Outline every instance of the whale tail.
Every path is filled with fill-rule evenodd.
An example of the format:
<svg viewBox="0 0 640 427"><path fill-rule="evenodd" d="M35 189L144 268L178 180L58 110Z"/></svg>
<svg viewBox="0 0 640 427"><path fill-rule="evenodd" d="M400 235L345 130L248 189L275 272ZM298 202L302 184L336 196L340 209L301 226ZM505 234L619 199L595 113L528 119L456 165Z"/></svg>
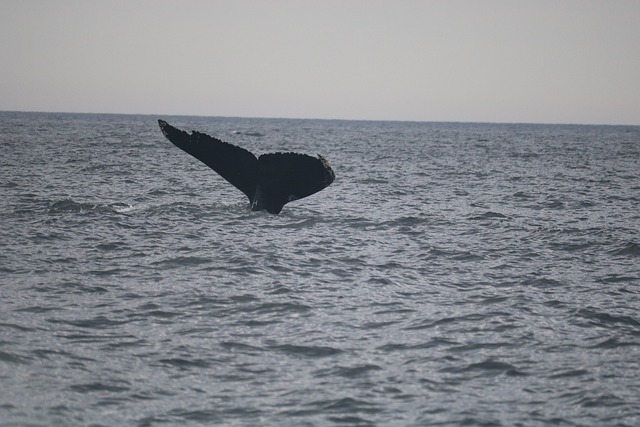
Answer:
<svg viewBox="0 0 640 427"><path fill-rule="evenodd" d="M201 161L246 195L249 199L252 210L266 210L270 213L278 214L286 203L309 196L329 186L335 180L335 175L328 163L322 156L314 157L308 155L295 153L277 153L265 154L258 157L246 150L200 132L194 131L190 134L174 127L163 120L158 120L159 126L166 138L179 148Z"/></svg>

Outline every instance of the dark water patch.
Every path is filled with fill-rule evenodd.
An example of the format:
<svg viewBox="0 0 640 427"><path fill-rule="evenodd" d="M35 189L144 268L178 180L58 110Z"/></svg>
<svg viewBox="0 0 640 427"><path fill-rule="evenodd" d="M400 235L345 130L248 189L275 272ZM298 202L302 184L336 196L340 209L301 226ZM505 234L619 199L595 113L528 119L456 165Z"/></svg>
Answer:
<svg viewBox="0 0 640 427"><path fill-rule="evenodd" d="M570 305L569 303L565 301L555 299L551 299L544 302L543 305L549 307L556 309L564 309L571 306Z"/></svg>
<svg viewBox="0 0 640 427"><path fill-rule="evenodd" d="M277 274L281 274L283 275L298 271L293 268L288 266L279 265L274 263L270 264L268 268Z"/></svg>
<svg viewBox="0 0 640 427"><path fill-rule="evenodd" d="M640 277L629 276L614 274L610 274L599 279L599 281L605 284L611 283L615 284L620 283L627 283L631 285L638 283L640 279ZM626 291L629 292L628 288ZM636 292L637 294L637 289ZM635 292L630 292L633 293Z"/></svg>
<svg viewBox="0 0 640 427"><path fill-rule="evenodd" d="M387 184L389 183L385 180L376 178L367 178L363 179L361 179L357 182L360 184L367 185L382 185Z"/></svg>
<svg viewBox="0 0 640 427"><path fill-rule="evenodd" d="M453 260L464 261L474 261L483 260L485 257L479 254L470 252L468 251L463 251L451 257Z"/></svg>
<svg viewBox="0 0 640 427"><path fill-rule="evenodd" d="M372 277L367 280L367 283L375 285L392 285L393 281L386 277Z"/></svg>
<svg viewBox="0 0 640 427"><path fill-rule="evenodd" d="M174 367L182 370L197 369L203 369L211 367L211 361L197 358L184 358L176 357L172 358L159 359L157 363L161 365Z"/></svg>
<svg viewBox="0 0 640 427"><path fill-rule="evenodd" d="M596 396L585 396L575 400L573 403L582 407L587 408L608 408L619 407L626 404L625 400L617 395L604 393Z"/></svg>
<svg viewBox="0 0 640 427"><path fill-rule="evenodd" d="M551 379L557 379L566 378L579 377L590 374L589 373L589 371L585 369L569 369L571 370L566 370L549 375L550 380Z"/></svg>
<svg viewBox="0 0 640 427"><path fill-rule="evenodd" d="M51 416L66 416L66 415L71 413L73 409L69 406L65 405L57 405L50 407L48 410L48 414Z"/></svg>
<svg viewBox="0 0 640 427"><path fill-rule="evenodd" d="M608 328L618 326L618 325L636 328L640 327L640 322L631 316L607 313L591 308L585 308L577 311L576 315L580 318L587 320L587 325L591 326L595 326Z"/></svg>
<svg viewBox="0 0 640 427"><path fill-rule="evenodd" d="M168 319L183 315L181 314L183 313L172 312L160 310L151 310L146 313L148 316L158 318L164 319Z"/></svg>
<svg viewBox="0 0 640 427"><path fill-rule="evenodd" d="M373 227L377 227L377 223L367 218L361 217L356 217L354 218L344 218L341 222L345 227L349 228L365 230Z"/></svg>
<svg viewBox="0 0 640 427"><path fill-rule="evenodd" d="M564 210L565 208L565 203L561 200L555 200L551 199L541 204L541 207L552 210Z"/></svg>
<svg viewBox="0 0 640 427"><path fill-rule="evenodd" d="M68 283L56 290L56 293L63 294L102 294L107 293L118 288L115 286L109 289L99 285L92 285L80 283Z"/></svg>
<svg viewBox="0 0 640 427"><path fill-rule="evenodd" d="M118 326L128 323L128 320L112 320L105 316L97 316L92 318L86 319L62 319L58 318L52 319L47 319L48 322L56 324L60 324L69 325L81 328L90 329L117 329Z"/></svg>
<svg viewBox="0 0 640 427"><path fill-rule="evenodd" d="M94 344L92 343L101 344L108 343L114 340L133 338L129 335L107 334L108 333L98 334L83 333L73 332L56 332L56 336L64 339L73 344Z"/></svg>
<svg viewBox="0 0 640 427"><path fill-rule="evenodd" d="M234 295L228 298L231 303L239 303L244 304L248 303L261 301L261 298L260 298L253 294L247 293L243 293L245 294Z"/></svg>
<svg viewBox="0 0 640 427"><path fill-rule="evenodd" d="M90 270L86 273L98 277L104 277L119 276L126 272L124 269L120 268L109 268L111 269ZM91 287L91 292L108 292L108 290L102 287L98 286Z"/></svg>
<svg viewBox="0 0 640 427"><path fill-rule="evenodd" d="M41 243L45 243L53 241L55 242L68 241L70 238L61 232L37 231L28 237L31 241L37 244Z"/></svg>
<svg viewBox="0 0 640 427"><path fill-rule="evenodd" d="M7 189L18 188L20 185L17 183L12 181L8 181L6 182L0 182L0 188L9 188Z"/></svg>
<svg viewBox="0 0 640 427"><path fill-rule="evenodd" d="M378 315L399 314L413 313L418 311L418 310L411 308L395 308L397 309L380 310L375 312L374 314Z"/></svg>
<svg viewBox="0 0 640 427"><path fill-rule="evenodd" d="M180 316L185 314L181 312L165 310L160 305L153 303L150 302L137 306L134 313L131 313L129 317L144 318L150 317L153 318L168 319Z"/></svg>
<svg viewBox="0 0 640 427"><path fill-rule="evenodd" d="M614 338L609 338L590 347L590 348L605 349L615 349L627 347L640 347L640 341L634 342L626 341L622 341L616 337L612 337Z"/></svg>
<svg viewBox="0 0 640 427"><path fill-rule="evenodd" d="M29 359L23 356L20 356L16 354L3 351L0 350L0 363L15 364L27 364L29 363Z"/></svg>
<svg viewBox="0 0 640 427"><path fill-rule="evenodd" d="M367 330L385 329L394 324L399 323L396 321L382 321L380 322L367 322L361 325L360 328ZM385 313L395 313L395 311L390 311L392 312L387 312ZM380 314L384 314L385 312L379 312L377 313Z"/></svg>
<svg viewBox="0 0 640 427"><path fill-rule="evenodd" d="M503 374L509 376L528 376L525 372L521 371L514 366L508 363L489 359L482 362L469 364L461 367L453 367L443 368L441 372L459 374L471 374L476 373L482 376L494 376Z"/></svg>
<svg viewBox="0 0 640 427"><path fill-rule="evenodd" d="M381 346L376 349L385 352L400 352L418 350L423 350L435 348L440 347L448 347L457 342L444 338L434 338L428 341L419 343L388 343Z"/></svg>
<svg viewBox="0 0 640 427"><path fill-rule="evenodd" d="M120 250L123 248L127 246L125 242L120 241L116 241L116 242L105 243L97 244L96 248L103 251L115 251Z"/></svg>
<svg viewBox="0 0 640 427"><path fill-rule="evenodd" d="M277 285L273 290L269 291L269 294L274 295L284 295L294 293L295 291L289 287L280 285Z"/></svg>
<svg viewBox="0 0 640 427"><path fill-rule="evenodd" d="M484 257L480 254L469 251L463 250L455 250L432 247L428 249L430 257L437 259L438 258L444 258L451 259L459 261L473 261L482 260Z"/></svg>
<svg viewBox="0 0 640 427"><path fill-rule="evenodd" d="M511 196L518 199L529 200L533 199L535 197L530 194L526 192L520 191L518 191L514 193Z"/></svg>
<svg viewBox="0 0 640 427"><path fill-rule="evenodd" d="M511 298L508 296L482 296L478 298L478 303L483 305L500 304L507 302Z"/></svg>
<svg viewBox="0 0 640 427"><path fill-rule="evenodd" d="M633 242L629 242L620 247L611 251L610 250L610 254L618 256L626 256L635 258L636 257L640 257L640 244Z"/></svg>
<svg viewBox="0 0 640 427"><path fill-rule="evenodd" d="M69 390L79 393L99 393L103 392L114 393L122 393L130 391L130 384L121 381L113 384L109 383L96 382L90 383L80 384L69 386Z"/></svg>
<svg viewBox="0 0 640 427"><path fill-rule="evenodd" d="M277 302L264 302L266 303L246 307L241 311L249 313L250 312L260 314L274 314L285 315L305 313L310 311L311 307L302 303L288 302L283 303Z"/></svg>
<svg viewBox="0 0 640 427"><path fill-rule="evenodd" d="M257 131L245 131L235 130L237 131L233 131L232 134L237 135L242 135L254 137L263 137L266 135L262 133Z"/></svg>
<svg viewBox="0 0 640 427"><path fill-rule="evenodd" d="M284 319L277 317L273 316L273 317L266 319L259 319L261 320L252 319L239 321L238 324L250 328L259 328L273 326L273 325L285 323Z"/></svg>
<svg viewBox="0 0 640 427"><path fill-rule="evenodd" d="M583 200L577 203L577 207L580 208L589 209L594 207L597 206L597 203L593 201L589 200Z"/></svg>
<svg viewBox="0 0 640 427"><path fill-rule="evenodd" d="M355 378L364 377L368 375L369 373L383 370L380 366L373 364L364 364L366 365L352 366L350 367L338 366L328 369L322 369L316 372L315 375L321 378L327 376L338 376L346 378Z"/></svg>
<svg viewBox="0 0 640 427"><path fill-rule="evenodd" d="M150 196L163 196L171 193L168 192L168 191L160 189L156 189L151 191L147 194Z"/></svg>
<svg viewBox="0 0 640 427"><path fill-rule="evenodd" d="M267 347L271 350L274 350L292 356L301 356L307 358L320 358L332 356L342 353L342 350L328 346L315 346L299 345L285 344L283 345L274 345Z"/></svg>
<svg viewBox="0 0 640 427"><path fill-rule="evenodd" d="M299 405L294 409L289 409L280 413L281 416L286 416L287 419L294 420L303 417L326 417L328 421L335 425L339 425L368 426L377 424L363 417L382 413L383 409L376 403L346 397L327 400L319 400ZM298 425L307 425L303 423ZM326 422L321 423L326 425ZM314 423L309 425L316 425Z"/></svg>
<svg viewBox="0 0 640 427"><path fill-rule="evenodd" d="M201 424L204 423L212 423L219 424L224 422L225 420L224 416L219 411L212 409L189 410L181 409L176 409L169 412L168 416L165 422L170 424L184 422L184 420ZM145 424L149 426L156 425L157 423L162 421L154 418L153 423ZM139 423L140 427L143 424Z"/></svg>
<svg viewBox="0 0 640 427"><path fill-rule="evenodd" d="M328 417L328 420L337 424L337 425L360 426L372 426L377 425L372 421L361 417L350 415L352 416L346 416L338 417L332 416Z"/></svg>
<svg viewBox="0 0 640 427"><path fill-rule="evenodd" d="M138 306L136 311L141 311L156 310L161 308L161 306L155 303L151 302L145 302L145 303Z"/></svg>
<svg viewBox="0 0 640 427"><path fill-rule="evenodd" d="M126 292L121 295L121 299L124 300L128 301L131 300L138 300L144 298L145 298L145 296L137 293L131 292Z"/></svg>
<svg viewBox="0 0 640 427"><path fill-rule="evenodd" d="M526 279L521 282L521 285L525 286L529 286L542 289L561 288L565 286L557 280L545 277L540 277L536 275Z"/></svg>
<svg viewBox="0 0 640 427"><path fill-rule="evenodd" d="M459 353L472 352L484 350L493 350L503 348L511 348L519 346L518 344L508 341L510 342L483 342L452 346L448 349L454 353Z"/></svg>
<svg viewBox="0 0 640 427"><path fill-rule="evenodd" d="M574 242L570 241L556 242L552 242L548 245L552 248L559 251L572 252L583 252L591 248L597 248L600 244L596 241L591 241L587 240L587 241Z"/></svg>
<svg viewBox="0 0 640 427"><path fill-rule="evenodd" d="M6 323L2 322L4 323L0 323L0 328L8 328L21 332L28 332L33 331L36 329L29 327L28 327L14 323Z"/></svg>
<svg viewBox="0 0 640 427"><path fill-rule="evenodd" d="M121 341L115 341L108 343L101 348L108 350L115 350L133 348L137 348L146 347L150 345L148 341L144 339L138 339L132 336L127 339L121 338Z"/></svg>
<svg viewBox="0 0 640 427"><path fill-rule="evenodd" d="M153 264L160 267L170 269L178 268L182 267L195 266L212 263L213 259L208 257L190 256L180 256L176 257L172 257L164 260L154 262Z"/></svg>
<svg viewBox="0 0 640 427"><path fill-rule="evenodd" d="M506 219L510 218L508 216L498 212L490 211L488 211L482 214L470 216L468 219L474 221L484 220L491 219Z"/></svg>
<svg viewBox="0 0 640 427"><path fill-rule="evenodd" d="M172 421L171 419L165 416L161 415L154 415L150 416L146 416L141 418L137 420L136 425L138 427L152 427L164 424L165 425L171 425Z"/></svg>
<svg viewBox="0 0 640 427"><path fill-rule="evenodd" d="M415 330L430 329L435 327L446 326L450 324L468 323L471 322L476 323L484 320L490 317L490 314L469 314L460 316L431 319L414 321L412 325L404 327L407 330Z"/></svg>
<svg viewBox="0 0 640 427"><path fill-rule="evenodd" d="M393 221L387 224L393 226L399 227L401 231L407 231L412 229L415 227L425 224L426 220L425 218L413 216L407 216L403 217L400 217Z"/></svg>
<svg viewBox="0 0 640 427"><path fill-rule="evenodd" d="M373 414L381 412L383 410L377 404L363 400L356 399L348 397L329 400L324 400L313 402L309 405L318 408L325 412L334 413L346 412L351 414L356 413L364 413Z"/></svg>
<svg viewBox="0 0 640 427"><path fill-rule="evenodd" d="M582 347L576 344L554 344L541 348L545 352L554 354L558 354L571 353Z"/></svg>

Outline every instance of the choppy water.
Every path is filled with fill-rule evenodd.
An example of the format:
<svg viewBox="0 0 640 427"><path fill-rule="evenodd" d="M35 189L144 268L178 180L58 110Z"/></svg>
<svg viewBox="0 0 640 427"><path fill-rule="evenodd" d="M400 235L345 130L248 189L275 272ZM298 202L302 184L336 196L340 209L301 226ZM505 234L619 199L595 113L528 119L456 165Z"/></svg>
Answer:
<svg viewBox="0 0 640 427"><path fill-rule="evenodd" d="M259 153L287 150L324 154L336 171L336 181L321 193L287 205L279 216L249 211L245 196L163 138L153 116L0 113L0 426L327 425L527 425L639 426L640 420L640 127L410 123L163 117L178 127L206 132Z"/></svg>

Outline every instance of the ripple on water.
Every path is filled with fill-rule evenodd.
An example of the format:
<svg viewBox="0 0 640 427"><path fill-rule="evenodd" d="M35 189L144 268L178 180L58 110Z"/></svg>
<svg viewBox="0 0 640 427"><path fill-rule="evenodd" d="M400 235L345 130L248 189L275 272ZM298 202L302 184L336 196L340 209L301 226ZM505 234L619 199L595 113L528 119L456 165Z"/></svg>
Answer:
<svg viewBox="0 0 640 427"><path fill-rule="evenodd" d="M243 194L163 139L154 118L146 116L30 114L0 112L6 149L0 157L0 390L0 419L11 425L562 425L638 425L639 273L638 265L638 127L626 127L367 122L175 117L176 125L222 136L257 153L289 149L326 155L337 173L336 183L316 195L290 204L277 216L249 211Z"/></svg>

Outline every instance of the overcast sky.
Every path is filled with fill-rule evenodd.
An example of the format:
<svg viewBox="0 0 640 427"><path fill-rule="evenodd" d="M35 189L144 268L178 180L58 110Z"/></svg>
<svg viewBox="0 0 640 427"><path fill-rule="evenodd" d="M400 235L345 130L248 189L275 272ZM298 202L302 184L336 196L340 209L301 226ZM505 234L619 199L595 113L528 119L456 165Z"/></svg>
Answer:
<svg viewBox="0 0 640 427"><path fill-rule="evenodd" d="M63 0L0 0L0 110L169 114L223 116L442 121L628 124L640 125L640 0L467 0L390 0L386 1L366 0L227 0L125 0L121 1Z"/></svg>

